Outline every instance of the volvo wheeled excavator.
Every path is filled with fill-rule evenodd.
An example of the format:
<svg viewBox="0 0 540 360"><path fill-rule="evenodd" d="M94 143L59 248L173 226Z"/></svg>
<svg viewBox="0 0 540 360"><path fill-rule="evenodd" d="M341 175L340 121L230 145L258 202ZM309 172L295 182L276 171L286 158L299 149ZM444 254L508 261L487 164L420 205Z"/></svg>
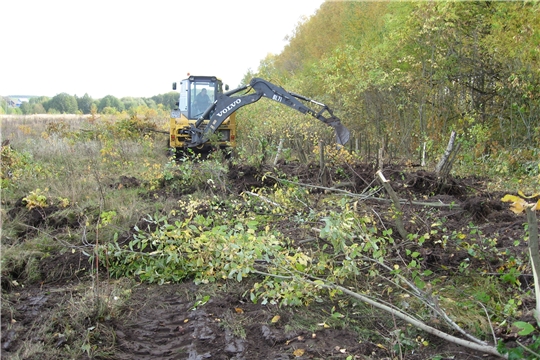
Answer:
<svg viewBox="0 0 540 360"><path fill-rule="evenodd" d="M248 84L229 91L228 86L215 76L189 76L181 82L179 100L176 108L171 112L170 125L170 147L180 151L191 148L202 152L216 146L223 148L230 147L234 148L236 144L236 111L242 107L257 102L261 97L265 97L290 107L304 114L309 114L335 129L336 143L343 146L349 140L350 134L348 130L326 105L306 97L286 90L261 78L253 78ZM314 110L305 104L317 105L318 110ZM177 84L173 82L173 90L177 90ZM210 139L215 135L214 140L210 143Z"/></svg>

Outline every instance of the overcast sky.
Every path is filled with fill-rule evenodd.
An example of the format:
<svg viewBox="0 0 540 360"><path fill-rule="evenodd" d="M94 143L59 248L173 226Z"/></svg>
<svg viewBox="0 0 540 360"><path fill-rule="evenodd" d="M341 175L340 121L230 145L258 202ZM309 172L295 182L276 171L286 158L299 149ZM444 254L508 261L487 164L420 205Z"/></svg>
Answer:
<svg viewBox="0 0 540 360"><path fill-rule="evenodd" d="M118 96L149 97L171 91L171 83L185 78L185 74L216 75L233 88L238 85L248 69L256 70L260 62L269 53L278 54L286 44L285 37L291 34L302 17L313 15L325 0L156 0L152 1L96 0L20 0L3 7L0 26L3 41L0 59L0 95L39 95L52 96L64 92L82 97L86 92L95 99L110 95Z"/></svg>

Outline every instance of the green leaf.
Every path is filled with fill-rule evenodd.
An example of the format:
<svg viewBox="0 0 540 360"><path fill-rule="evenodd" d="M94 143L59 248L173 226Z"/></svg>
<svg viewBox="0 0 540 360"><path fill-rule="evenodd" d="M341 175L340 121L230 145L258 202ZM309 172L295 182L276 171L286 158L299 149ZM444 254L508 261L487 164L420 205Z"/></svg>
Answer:
<svg viewBox="0 0 540 360"><path fill-rule="evenodd" d="M247 223L248 228L255 229L256 231L258 224L259 226L259 222L255 220L251 220L247 222Z"/></svg>
<svg viewBox="0 0 540 360"><path fill-rule="evenodd" d="M338 312L333 312L331 316L332 316L332 318L336 319L343 318L344 316L344 315Z"/></svg>
<svg viewBox="0 0 540 360"><path fill-rule="evenodd" d="M422 290L423 289L425 288L425 282L419 278L415 278L414 280L415 284L418 288Z"/></svg>
<svg viewBox="0 0 540 360"><path fill-rule="evenodd" d="M522 330L518 332L518 335L522 336L526 336L530 334L535 330L534 326L529 323L521 321L520 321L512 323L514 326L519 328Z"/></svg>

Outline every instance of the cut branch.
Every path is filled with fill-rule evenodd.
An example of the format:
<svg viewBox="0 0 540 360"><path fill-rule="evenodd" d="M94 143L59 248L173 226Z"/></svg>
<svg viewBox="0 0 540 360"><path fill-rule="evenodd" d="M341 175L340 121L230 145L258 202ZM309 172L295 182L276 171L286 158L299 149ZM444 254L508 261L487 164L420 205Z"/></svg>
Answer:
<svg viewBox="0 0 540 360"><path fill-rule="evenodd" d="M393 203L395 210L395 220L396 226L400 235L404 240L407 239L408 233L405 229L403 223L402 215L403 213L400 201L397 195L391 186L389 182L384 176L380 170L376 174L379 178L379 179L385 189L388 193Z"/></svg>
<svg viewBox="0 0 540 360"><path fill-rule="evenodd" d="M371 305L403 320L419 329L448 341L468 348L474 350L479 351L504 358L508 356L500 354L494 346L480 344L453 336L430 326L419 320L405 313L398 309L381 303L370 298L350 290L344 287L334 284L323 284L309 280L304 279L307 283L329 289L336 289L356 299Z"/></svg>
<svg viewBox="0 0 540 360"><path fill-rule="evenodd" d="M503 358L508 360L508 355L500 354L494 346L486 345L462 339L449 334L435 328L393 306L392 304L384 304L376 300L369 297L350 290L342 286L336 284L328 283L322 280L314 281L304 278L296 278L299 280L312 285L330 290L334 289L338 290L351 297L368 304L376 308L384 311L406 322L419 329L442 339L467 348ZM260 275L273 277L285 280L290 280L294 278L293 276L287 276L268 273L253 269L252 272Z"/></svg>
<svg viewBox="0 0 540 360"><path fill-rule="evenodd" d="M281 205L263 196L249 191L247 191L243 192L249 195L257 197L263 201L277 207L281 207Z"/></svg>
<svg viewBox="0 0 540 360"><path fill-rule="evenodd" d="M278 182L292 184L305 187L318 189L328 191L337 192L344 195L363 200L369 200L381 202L390 202L393 200L384 198L379 198L374 196L378 191L373 191L369 193L364 193L358 194L345 190L338 188L346 185L344 183L336 185L332 187L328 187L310 184L301 183L275 177L271 175L265 175L269 178L273 179ZM460 205L454 204L448 204L441 202L429 202L413 201L401 199L399 201L400 204L406 204L422 206L441 207L446 207L454 209L461 209Z"/></svg>

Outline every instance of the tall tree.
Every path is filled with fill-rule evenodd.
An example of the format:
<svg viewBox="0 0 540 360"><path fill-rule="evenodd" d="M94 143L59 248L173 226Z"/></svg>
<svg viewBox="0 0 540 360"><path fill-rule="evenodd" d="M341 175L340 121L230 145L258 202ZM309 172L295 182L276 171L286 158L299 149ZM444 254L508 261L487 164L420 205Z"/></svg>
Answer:
<svg viewBox="0 0 540 360"><path fill-rule="evenodd" d="M124 104L117 98L112 95L107 95L99 101L98 110L101 114L105 108L114 108L115 110L120 112L124 110Z"/></svg>
<svg viewBox="0 0 540 360"><path fill-rule="evenodd" d="M90 114L91 110L91 106L93 101L92 97L89 96L87 92L81 97L76 97L79 110L84 114Z"/></svg>
<svg viewBox="0 0 540 360"><path fill-rule="evenodd" d="M59 113L64 114L75 114L78 109L77 101L75 97L66 93L60 93L50 99L47 103L48 109L47 107L48 112L50 109L54 110Z"/></svg>
<svg viewBox="0 0 540 360"><path fill-rule="evenodd" d="M140 98L129 97L125 97L120 99L124 105L125 110L129 110L137 107L141 105L146 106L144 99Z"/></svg>

